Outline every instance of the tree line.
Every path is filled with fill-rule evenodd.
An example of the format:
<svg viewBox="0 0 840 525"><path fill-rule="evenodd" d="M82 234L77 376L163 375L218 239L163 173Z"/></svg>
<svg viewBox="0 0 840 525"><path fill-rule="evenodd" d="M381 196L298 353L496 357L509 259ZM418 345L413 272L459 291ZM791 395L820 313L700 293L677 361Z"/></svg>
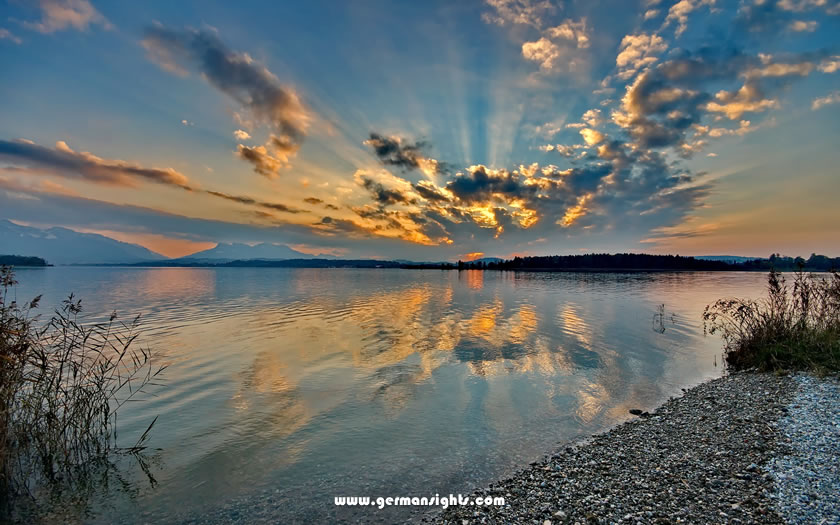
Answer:
<svg viewBox="0 0 840 525"><path fill-rule="evenodd" d="M438 265L416 265L412 267L455 269L503 270L562 271L589 270L649 270L739 271L768 271L772 269L779 271L793 271L798 270L823 271L840 270L840 257L835 258L814 254L807 259L800 257L790 257L774 254L766 259L758 259L741 262L730 262L700 259L676 255L658 255L627 253L610 254L595 254L516 257L507 260L493 261L460 261L456 264L445 263Z"/></svg>

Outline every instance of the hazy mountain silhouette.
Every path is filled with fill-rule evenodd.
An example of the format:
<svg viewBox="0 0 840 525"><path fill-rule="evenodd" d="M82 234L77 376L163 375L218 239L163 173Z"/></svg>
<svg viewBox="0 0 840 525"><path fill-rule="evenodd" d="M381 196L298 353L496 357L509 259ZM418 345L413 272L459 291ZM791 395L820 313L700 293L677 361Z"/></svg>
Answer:
<svg viewBox="0 0 840 525"><path fill-rule="evenodd" d="M43 258L52 264L118 264L165 260L165 256L138 245L119 241L97 234L81 233L65 228L57 227L42 229L18 225L10 221L0 219L0 253L10 255L35 256Z"/></svg>
<svg viewBox="0 0 840 525"><path fill-rule="evenodd" d="M701 256L694 256L695 259L716 261L720 261L730 263L742 263L755 260L764 259L760 257L750 257L727 255L705 255Z"/></svg>
<svg viewBox="0 0 840 525"><path fill-rule="evenodd" d="M194 253L177 260L184 261L211 261L218 262L240 260L276 260L299 259L311 259L315 256L294 250L285 245L280 244L262 243L253 246L241 243L219 243L214 248ZM322 255L317 257L331 260L332 256Z"/></svg>

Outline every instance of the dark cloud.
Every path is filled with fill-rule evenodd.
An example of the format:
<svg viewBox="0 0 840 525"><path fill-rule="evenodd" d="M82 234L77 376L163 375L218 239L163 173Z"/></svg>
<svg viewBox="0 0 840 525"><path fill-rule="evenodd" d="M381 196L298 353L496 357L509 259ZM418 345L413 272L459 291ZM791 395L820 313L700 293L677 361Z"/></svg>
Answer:
<svg viewBox="0 0 840 525"><path fill-rule="evenodd" d="M230 50L213 30L175 30L157 25L146 29L143 43L156 61L169 68L197 69L211 84L234 99L250 111L253 118L271 125L284 139L299 139L303 137L308 120L308 116L297 95L289 88L282 86L277 78L269 70L255 62L249 55Z"/></svg>
<svg viewBox="0 0 840 525"><path fill-rule="evenodd" d="M762 3L746 3L740 8L736 17L735 22L737 28L751 32L761 32L770 31L777 32L783 30L788 23L792 20L791 14L779 8L776 1L766 1Z"/></svg>
<svg viewBox="0 0 840 525"><path fill-rule="evenodd" d="M339 210L339 207L334 205L330 203L327 203L322 199L314 197L308 197L302 200L307 203L313 205L323 205L324 208L332 210Z"/></svg>
<svg viewBox="0 0 840 525"><path fill-rule="evenodd" d="M400 191L384 187L381 183L377 182L366 176L360 176L360 181L363 187L369 191L375 201L382 205L387 205L400 203L407 204L412 203L413 200Z"/></svg>
<svg viewBox="0 0 840 525"><path fill-rule="evenodd" d="M58 141L55 148L49 148L27 141L10 141L0 140L0 159L11 164L7 169L55 175L63 177L84 179L90 182L125 186L134 186L140 181L151 182L178 187L182 189L191 190L191 184L186 176L171 168L149 168L120 160L104 159L87 152L75 152L64 141Z"/></svg>
<svg viewBox="0 0 840 525"><path fill-rule="evenodd" d="M281 212L292 213L299 213L303 211L280 203L274 203L262 201L250 197L233 195L217 191L206 190L205 193L223 199L241 204L250 205Z"/></svg>
<svg viewBox="0 0 840 525"><path fill-rule="evenodd" d="M284 163L298 150L306 132L310 117L298 96L291 88L282 85L275 75L248 55L230 50L213 30L173 30L158 24L146 29L143 42L152 59L168 70L181 73L195 69L214 86L248 110L251 119L267 125L274 131L267 145L274 150L274 160ZM254 152L243 152L242 148L251 149L240 145L240 156L256 165ZM257 171L262 174L267 174L263 165ZM276 169L267 171L276 174Z"/></svg>
<svg viewBox="0 0 840 525"><path fill-rule="evenodd" d="M822 11L826 14L833 15L840 14L840 3L836 0L770 0L762 1L754 0L742 4L737 13L734 24L736 31L743 32L762 33L768 36L775 36L782 31L814 31L817 22L808 20L808 16L821 15L818 11Z"/></svg>
<svg viewBox="0 0 840 525"><path fill-rule="evenodd" d="M387 137L375 132L371 132L368 139L364 143L372 148L377 157L384 165L395 166L404 170L419 169L442 174L445 170L445 166L437 161L426 157L423 152L429 145L423 141L415 142L408 142L401 138L393 136Z"/></svg>
<svg viewBox="0 0 840 525"><path fill-rule="evenodd" d="M414 190L423 198L431 202L438 203L447 202L450 200L447 196L440 192L440 190L430 183L422 180L421 182L413 185Z"/></svg>
<svg viewBox="0 0 840 525"><path fill-rule="evenodd" d="M688 141L699 138L698 129L706 119L714 119L721 116L737 123L745 114L762 112L779 105L774 95L790 83L793 78L806 76L819 66L820 61L831 55L827 52L794 54L778 57L745 55L737 51L706 48L692 53L685 52L639 75L627 89L620 108L614 115L613 120L628 132L639 148L676 148L679 153L689 156L696 147ZM735 84L736 88L730 91L720 87ZM731 130L722 132L732 134Z"/></svg>
<svg viewBox="0 0 840 525"><path fill-rule="evenodd" d="M261 146L251 147L240 144L237 149L236 155L240 158L252 164L253 168L255 172L269 178L273 178L277 176L279 171L285 164L282 160L273 156L265 146Z"/></svg>
<svg viewBox="0 0 840 525"><path fill-rule="evenodd" d="M335 218L329 216L325 216L318 222L313 225L313 233L328 237L343 236L347 236L353 239L359 239L369 237L372 233L351 220Z"/></svg>
<svg viewBox="0 0 840 525"><path fill-rule="evenodd" d="M267 242L287 244L300 244L328 248L345 248L352 256L363 258L388 251L391 240L372 235L351 221L338 219L329 225L320 223L303 225L261 221L247 224L225 221L194 218L144 207L111 203L72 195L60 194L21 185L0 176L0 209L4 218L34 223L59 225L73 229L106 230L126 232L153 233L173 238L197 241L230 242ZM405 243L399 249L402 256L418 259L422 258L428 247Z"/></svg>
<svg viewBox="0 0 840 525"><path fill-rule="evenodd" d="M447 189L460 200L469 203L489 200L495 194L502 194L510 198L521 198L534 193L537 188L533 186L525 186L522 182L522 178L506 170L500 170L490 173L485 166L480 165L471 167L466 174L460 173L446 185Z"/></svg>

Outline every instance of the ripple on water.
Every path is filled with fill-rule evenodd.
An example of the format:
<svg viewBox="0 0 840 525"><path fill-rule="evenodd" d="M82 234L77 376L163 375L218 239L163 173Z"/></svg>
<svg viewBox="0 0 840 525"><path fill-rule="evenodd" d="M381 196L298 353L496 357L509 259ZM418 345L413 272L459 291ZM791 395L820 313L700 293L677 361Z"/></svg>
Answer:
<svg viewBox="0 0 840 525"><path fill-rule="evenodd" d="M148 522L196 519L226 521L232 508L243 521L262 517L276 521L329 521L338 517L331 496L363 490L375 494L465 493L552 449L558 442L598 431L626 417L628 408L654 405L680 387L719 373L712 359L721 351L718 339L703 337L700 315L704 306L721 296L758 296L763 292L764 276L753 274L580 274L350 270L225 269L84 269L55 267L38 273L22 271L20 295L45 294L44 304L57 304L71 282L92 315L106 315L112 310L143 313L143 342L162 352L170 365L163 384L145 402L132 404L120 418L126 439L141 432L155 415L159 416L150 445L160 448L159 487L142 490L135 503L118 501L98 512L96 519L107 523L139 507L148 510ZM403 521L409 509L393 509L386 521ZM664 303L663 330L656 330L652 320ZM141 475L128 480L142 486Z"/></svg>

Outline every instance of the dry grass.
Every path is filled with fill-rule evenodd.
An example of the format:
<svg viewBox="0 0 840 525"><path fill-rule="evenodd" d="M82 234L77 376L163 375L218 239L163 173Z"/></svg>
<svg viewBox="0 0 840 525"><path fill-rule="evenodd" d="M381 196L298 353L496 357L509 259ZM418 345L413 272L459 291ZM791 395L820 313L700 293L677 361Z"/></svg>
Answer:
<svg viewBox="0 0 840 525"><path fill-rule="evenodd" d="M706 307L703 316L705 329L709 333L721 333L725 343L725 358L728 365L736 369L756 368L767 371L774 370L805 369L823 373L840 371L840 273L818 274L795 273L792 288L780 273L771 270L768 279L768 296L760 300L724 299Z"/></svg>
<svg viewBox="0 0 840 525"><path fill-rule="evenodd" d="M106 323L85 323L81 315L81 302L71 295L46 323L35 315L41 297L22 305L10 299L16 282L10 268L1 268L0 273L0 425L0 489L7 508L0 511L14 515L16 505L33 506L57 493L71 493L88 485L92 476L101 476L103 465L109 465L113 453L140 455L155 421L132 447L117 446L117 413L126 403L137 399L145 387L153 385L165 367L154 365L155 355L136 344L139 317L129 322L120 322L115 312Z"/></svg>

